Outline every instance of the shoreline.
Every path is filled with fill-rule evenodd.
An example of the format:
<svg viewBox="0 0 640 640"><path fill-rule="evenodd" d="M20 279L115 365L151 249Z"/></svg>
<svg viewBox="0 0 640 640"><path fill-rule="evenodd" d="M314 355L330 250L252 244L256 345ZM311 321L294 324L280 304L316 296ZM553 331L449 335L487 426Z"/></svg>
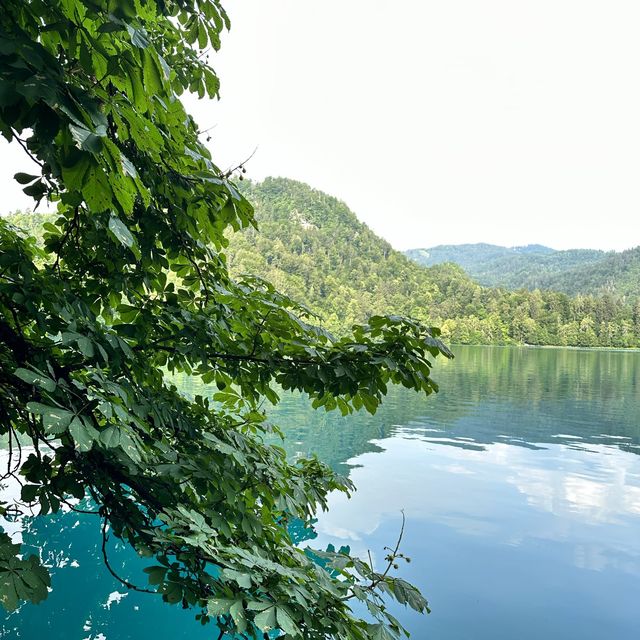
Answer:
<svg viewBox="0 0 640 640"><path fill-rule="evenodd" d="M532 349L549 349L562 350L585 351L609 352L630 353L640 353L640 347L587 347L559 345L544 345L522 344L498 344L452 343L445 343L451 347L478 347Z"/></svg>

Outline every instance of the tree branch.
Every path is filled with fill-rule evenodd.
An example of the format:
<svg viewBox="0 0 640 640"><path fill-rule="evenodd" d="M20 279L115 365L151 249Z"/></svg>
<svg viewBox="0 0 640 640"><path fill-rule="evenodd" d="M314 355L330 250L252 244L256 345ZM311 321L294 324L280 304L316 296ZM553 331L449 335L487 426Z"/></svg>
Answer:
<svg viewBox="0 0 640 640"><path fill-rule="evenodd" d="M144 593L157 594L158 592L137 586L118 575L111 566L108 557L106 546L108 538L107 527L108 521L105 516L102 527L102 553L105 565L113 577L129 589Z"/></svg>

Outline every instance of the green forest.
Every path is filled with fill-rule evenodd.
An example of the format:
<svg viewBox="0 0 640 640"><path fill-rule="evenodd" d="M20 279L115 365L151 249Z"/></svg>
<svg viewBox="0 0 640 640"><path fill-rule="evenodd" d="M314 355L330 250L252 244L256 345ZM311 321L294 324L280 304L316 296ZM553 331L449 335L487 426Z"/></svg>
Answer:
<svg viewBox="0 0 640 640"><path fill-rule="evenodd" d="M455 245L441 245L429 248L408 250L404 254L424 267L450 262L460 265L474 280L483 285L502 287L513 290L524 288L530 290L541 289L559 291L572 295L608 294L625 299L632 299L640 296L640 246L619 253L588 249L555 250L541 245L530 245L510 248L482 243Z"/></svg>
<svg viewBox="0 0 640 640"><path fill-rule="evenodd" d="M444 338L453 343L476 344L519 344L594 347L636 347L640 345L640 303L625 301L611 294L570 296L563 293L539 290L510 291L478 285L457 265L445 264L427 268L418 266L373 233L344 203L305 184L284 178L269 178L261 183L246 185L247 198L254 203L259 228L231 236L230 265L233 271L258 273L320 314L324 325L338 333L373 313L392 313L405 314L440 327Z"/></svg>
<svg viewBox="0 0 640 640"><path fill-rule="evenodd" d="M572 296L558 291L498 288L479 285L459 266L449 262L428 267L418 265L375 234L342 202L303 183L284 178L267 178L261 184L244 180L242 191L254 205L258 227L227 235L230 242L227 252L230 270L237 275L248 273L259 275L318 314L322 326L339 335L374 314L394 314L407 315L441 328L443 337L449 342L463 344L517 344L624 348L640 346L640 300L605 292L595 295L580 293ZM541 247L533 247L515 256L555 258L555 263L577 264L577 256L584 260L600 259L601 252L554 252ZM9 215L9 220L39 238L50 216L23 213ZM504 261L504 252L497 251L475 251ZM528 267L530 276L538 271L535 260Z"/></svg>

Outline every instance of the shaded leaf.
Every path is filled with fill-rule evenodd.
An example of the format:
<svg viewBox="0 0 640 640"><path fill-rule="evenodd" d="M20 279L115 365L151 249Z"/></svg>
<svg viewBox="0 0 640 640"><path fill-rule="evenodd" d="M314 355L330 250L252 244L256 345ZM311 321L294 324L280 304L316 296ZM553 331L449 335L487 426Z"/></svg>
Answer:
<svg viewBox="0 0 640 640"><path fill-rule="evenodd" d="M56 383L53 379L39 372L36 372L22 368L18 368L14 373L18 377L29 384L37 386L51 393L55 391Z"/></svg>
<svg viewBox="0 0 640 640"><path fill-rule="evenodd" d="M114 235L125 247L130 248L134 245L134 238L133 236L125 224L116 216L111 216L109 223L109 229Z"/></svg>

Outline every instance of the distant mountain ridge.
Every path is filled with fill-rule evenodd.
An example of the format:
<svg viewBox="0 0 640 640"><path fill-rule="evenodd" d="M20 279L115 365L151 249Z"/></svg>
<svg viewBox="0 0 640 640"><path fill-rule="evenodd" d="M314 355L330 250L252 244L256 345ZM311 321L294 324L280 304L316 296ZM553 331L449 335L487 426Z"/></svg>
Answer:
<svg viewBox="0 0 640 640"><path fill-rule="evenodd" d="M506 247L482 243L474 244L446 245L408 250L404 255L424 266L432 266L449 262L459 265L476 281L486 286L501 287L513 290L522 288L532 290L538 289L560 291L571 295L608 294L625 298L640 297L640 247L619 253L585 249L557 250L541 245L529 245L518 247Z"/></svg>
<svg viewBox="0 0 640 640"><path fill-rule="evenodd" d="M588 292L611 294L618 297L633 299L640 298L640 246L618 253L614 252L608 253L600 260L588 266L581 266L557 275L546 283L547 287L573 295Z"/></svg>

